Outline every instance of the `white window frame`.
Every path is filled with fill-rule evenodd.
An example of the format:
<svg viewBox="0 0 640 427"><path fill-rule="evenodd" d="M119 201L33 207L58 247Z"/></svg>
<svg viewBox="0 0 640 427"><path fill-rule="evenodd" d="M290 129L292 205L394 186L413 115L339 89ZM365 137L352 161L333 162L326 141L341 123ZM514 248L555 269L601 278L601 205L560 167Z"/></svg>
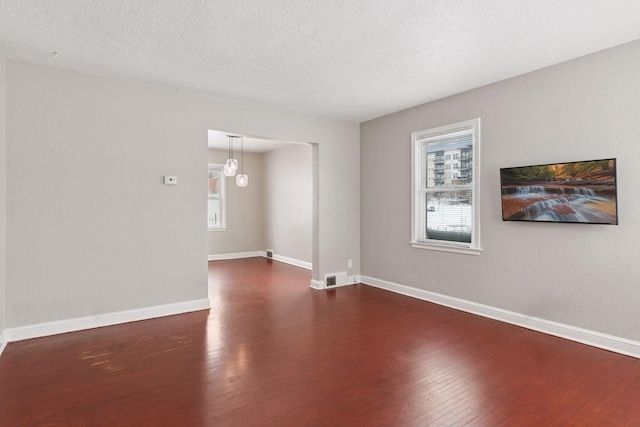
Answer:
<svg viewBox="0 0 640 427"><path fill-rule="evenodd" d="M225 177L223 173L223 165L210 163L208 165L207 180L210 169L215 169L219 171L221 176L219 194L221 206L221 221L220 225L216 226L210 224L209 219L209 211L208 202L210 197L207 193L207 222L209 231L225 231L226 229L226 181Z"/></svg>
<svg viewBox="0 0 640 427"><path fill-rule="evenodd" d="M475 255L479 255L481 251L480 234L480 122L479 118L411 133L412 143L412 197L411 222L412 226L410 243L413 248L425 249ZM421 203L427 193L421 183L426 183L426 177L422 177L423 169L420 163L422 146L427 143L450 136L456 133L468 132L471 131L473 136L472 147L473 156L472 179L471 189L472 193L472 224L471 243L435 240L422 237L420 227L420 218L426 217L426 203ZM454 188L447 187L437 188L444 190L454 190Z"/></svg>

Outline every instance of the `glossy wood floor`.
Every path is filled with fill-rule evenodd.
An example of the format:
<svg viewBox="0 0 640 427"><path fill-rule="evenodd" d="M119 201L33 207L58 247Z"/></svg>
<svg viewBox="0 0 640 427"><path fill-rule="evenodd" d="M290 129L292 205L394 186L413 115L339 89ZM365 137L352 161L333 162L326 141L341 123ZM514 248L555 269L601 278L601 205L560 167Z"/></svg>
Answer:
<svg viewBox="0 0 640 427"><path fill-rule="evenodd" d="M591 426L640 426L640 360L601 350L361 285L318 292L309 288L309 271L260 258L240 260L210 262L209 267L212 310L8 344L0 360L0 425L215 426Z"/></svg>

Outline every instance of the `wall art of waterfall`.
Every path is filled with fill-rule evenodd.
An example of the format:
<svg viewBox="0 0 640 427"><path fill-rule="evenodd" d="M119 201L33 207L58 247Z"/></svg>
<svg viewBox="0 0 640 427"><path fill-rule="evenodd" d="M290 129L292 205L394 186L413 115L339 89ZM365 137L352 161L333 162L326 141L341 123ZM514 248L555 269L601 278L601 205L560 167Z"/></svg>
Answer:
<svg viewBox="0 0 640 427"><path fill-rule="evenodd" d="M502 208L503 221L529 221L610 224L618 224L616 172L616 159L596 160L507 168L500 168Z"/></svg>

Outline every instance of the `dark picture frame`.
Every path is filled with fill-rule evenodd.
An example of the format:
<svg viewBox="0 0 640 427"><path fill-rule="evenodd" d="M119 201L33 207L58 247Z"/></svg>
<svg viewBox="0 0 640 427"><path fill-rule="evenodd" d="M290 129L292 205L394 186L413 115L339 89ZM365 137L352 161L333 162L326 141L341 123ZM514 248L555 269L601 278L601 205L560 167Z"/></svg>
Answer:
<svg viewBox="0 0 640 427"><path fill-rule="evenodd" d="M503 221L521 221L618 225L617 192L617 162L615 158L504 168L500 168L502 216Z"/></svg>

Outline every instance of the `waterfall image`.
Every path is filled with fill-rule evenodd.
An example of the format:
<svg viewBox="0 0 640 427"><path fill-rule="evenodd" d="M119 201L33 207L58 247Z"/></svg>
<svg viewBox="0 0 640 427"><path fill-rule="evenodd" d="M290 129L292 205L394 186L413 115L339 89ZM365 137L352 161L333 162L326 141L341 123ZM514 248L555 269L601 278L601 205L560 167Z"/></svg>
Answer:
<svg viewBox="0 0 640 427"><path fill-rule="evenodd" d="M528 221L617 224L616 159L611 159L508 168L500 169L502 207L503 221Z"/></svg>

